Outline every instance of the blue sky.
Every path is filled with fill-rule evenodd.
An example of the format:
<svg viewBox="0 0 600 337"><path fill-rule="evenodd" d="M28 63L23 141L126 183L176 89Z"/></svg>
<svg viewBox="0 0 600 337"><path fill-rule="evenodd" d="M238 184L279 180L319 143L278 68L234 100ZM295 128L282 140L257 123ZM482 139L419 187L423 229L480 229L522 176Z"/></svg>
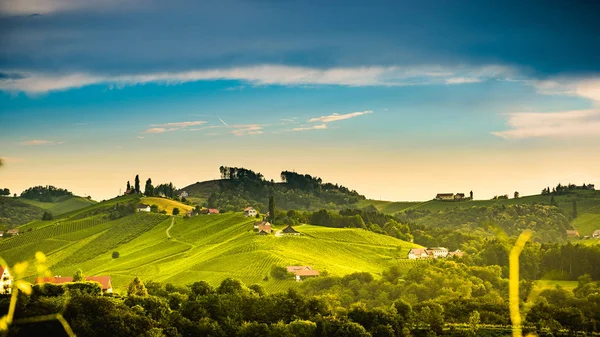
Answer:
<svg viewBox="0 0 600 337"><path fill-rule="evenodd" d="M136 172L157 182L173 180L178 186L217 177L219 165L247 166L277 180L280 170L295 169L355 188L370 197L398 200L428 199L437 192L459 192L474 189L482 199L519 190L523 196L558 182L599 182L600 160L600 24L594 14L600 12L599 2L511 1L336 2L296 1L204 1L200 4L186 1L52 0L45 1L7 0L0 4L0 156L7 163L0 172L0 184L17 192L33 184L53 184L101 199L112 197Z"/></svg>

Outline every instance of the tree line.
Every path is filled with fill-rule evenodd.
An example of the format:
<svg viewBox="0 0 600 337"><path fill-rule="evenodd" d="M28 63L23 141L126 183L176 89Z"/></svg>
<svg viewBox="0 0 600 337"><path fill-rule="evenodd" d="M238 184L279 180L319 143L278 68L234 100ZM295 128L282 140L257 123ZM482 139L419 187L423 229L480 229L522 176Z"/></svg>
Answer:
<svg viewBox="0 0 600 337"><path fill-rule="evenodd" d="M229 277L215 287L201 280L182 286L160 283L136 278L131 281L124 296L102 295L100 284L93 282L74 282L63 285L35 285L30 296L20 294L16 305L14 322L8 331L8 336L61 335L65 333L62 325L55 321L21 324L27 318L61 312L77 336L284 336L327 337L362 336L366 337L427 336L494 336L510 334L511 330L508 303L508 283L497 266L474 266L450 259L414 264L412 268L391 267L376 279L369 273L355 273L344 276L325 276L304 281L296 290L268 294L261 284L247 285ZM544 291L533 297L534 284L523 280L520 285L520 299L523 310L525 332L536 332L540 336L570 336L577 332L600 333L600 285L584 274L573 292L558 288ZM0 310L8 311L10 296L2 296L0 300ZM76 273L82 281L83 275Z"/></svg>
<svg viewBox="0 0 600 337"><path fill-rule="evenodd" d="M153 186L152 179L150 178L147 179L144 187L143 194L141 188L139 175L135 175L134 183L133 187L128 180L127 182L125 194L142 194L149 197L154 196L166 197L169 198L174 199L177 197L175 193L176 189L172 182Z"/></svg>
<svg viewBox="0 0 600 337"><path fill-rule="evenodd" d="M552 188L552 190L548 187L544 188L541 193L543 195L558 194L556 195L565 194L575 190L594 190L595 188L593 184L588 184L584 183L580 186L573 184L570 183L566 185L562 185L561 183L558 183L557 186Z"/></svg>
<svg viewBox="0 0 600 337"><path fill-rule="evenodd" d="M45 202L52 202L58 198L64 196L73 196L72 192L65 189L55 187L55 186L48 185L46 186L37 186L29 188L24 191L20 194L21 197L26 199L37 200Z"/></svg>

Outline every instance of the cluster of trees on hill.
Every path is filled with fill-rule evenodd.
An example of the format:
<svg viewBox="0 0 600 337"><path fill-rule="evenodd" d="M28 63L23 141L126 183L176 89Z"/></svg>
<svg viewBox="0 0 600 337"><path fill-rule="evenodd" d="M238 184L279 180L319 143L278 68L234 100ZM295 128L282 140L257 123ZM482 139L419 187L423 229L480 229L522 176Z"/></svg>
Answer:
<svg viewBox="0 0 600 337"><path fill-rule="evenodd" d="M57 321L40 322L33 324L17 324L30 317L61 312L77 336L285 336L324 337L362 336L366 337L427 336L494 336L510 334L511 330L508 303L508 282L498 266L475 266L450 259L416 264L410 270L394 266L376 280L371 273L356 273L344 276L328 276L311 279L302 283L298 289L268 295L260 284L246 285L234 279L225 279L216 289L202 280L183 286L134 279L130 284L126 296L101 296L98 283L76 282L61 286L47 284L43 286L35 285L31 297L19 295L15 313L15 324L8 331L8 336L59 335L65 331ZM520 297L524 313L525 332L534 331L541 336L572 335L579 330L588 333L600 332L600 285L587 275L582 275L573 293L562 289L546 290L535 297L530 296L535 288L532 282L523 279L520 284ZM8 311L10 298L0 296L0 310Z"/></svg>
<svg viewBox="0 0 600 337"><path fill-rule="evenodd" d="M257 180L260 181L264 180L264 176L260 173L257 173L251 170L243 168L231 167L222 166L219 168L221 176L221 179L230 179L234 180L241 179Z"/></svg>
<svg viewBox="0 0 600 337"><path fill-rule="evenodd" d="M134 182L134 186L132 186L128 180L127 183L126 194L142 194L149 197L153 196L157 196L175 199L176 197L175 193L176 189L172 182L158 185L157 187L153 186L152 179L150 178L147 179L144 187L143 194L141 188L139 175L136 175Z"/></svg>
<svg viewBox="0 0 600 337"><path fill-rule="evenodd" d="M351 190L341 185L329 183L323 183L321 178L312 176L307 174L300 174L295 172L283 171L281 174L281 178L288 188L293 189L298 189L308 191L337 191L343 194L356 198L360 200L365 198L354 190Z"/></svg>
<svg viewBox="0 0 600 337"><path fill-rule="evenodd" d="M27 199L43 201L44 202L54 202L57 198L65 196L73 196L72 192L65 189L59 188L49 185L47 186L37 186L29 188L22 192L20 196Z"/></svg>
<svg viewBox="0 0 600 337"><path fill-rule="evenodd" d="M226 211L238 211L250 205L265 213L269 197L272 196L277 200L278 208L285 210L296 209L315 210L323 208L332 209L339 209L356 203L365 197L345 187L328 183L323 183L320 178L286 171L280 173L284 183L276 183L264 180L263 175L244 168L228 167L220 167L221 177L225 180L220 183L218 191L211 194L208 199L206 206Z"/></svg>
<svg viewBox="0 0 600 337"><path fill-rule="evenodd" d="M0 196L10 196L10 194L11 194L9 189L7 188L0 188Z"/></svg>
<svg viewBox="0 0 600 337"><path fill-rule="evenodd" d="M565 194L575 190L594 190L595 188L593 184L586 184L584 183L580 186L573 184L569 183L568 185L563 185L559 183L557 186L552 188L552 190L548 187L544 188L541 193L542 195L559 194Z"/></svg>

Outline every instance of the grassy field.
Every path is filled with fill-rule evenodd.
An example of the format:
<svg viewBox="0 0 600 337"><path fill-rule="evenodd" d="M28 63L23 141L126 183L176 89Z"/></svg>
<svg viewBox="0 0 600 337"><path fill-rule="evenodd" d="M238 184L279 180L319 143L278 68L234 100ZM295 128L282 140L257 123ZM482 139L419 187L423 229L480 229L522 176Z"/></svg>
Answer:
<svg viewBox="0 0 600 337"><path fill-rule="evenodd" d="M425 210L435 212L456 208L483 207L487 207L495 205L507 205L530 203L539 203L550 204L551 196L543 195L534 195L530 196L526 196L516 199L484 200L462 201L458 202L433 200L417 202L413 201L396 202L377 200L363 200L357 206L361 208L371 205L375 206L380 212L391 214L403 211L412 210ZM576 200L579 214L593 213L600 215L600 191L578 191L568 194L555 196L555 200L560 208L568 214L572 212L572 201Z"/></svg>
<svg viewBox="0 0 600 337"><path fill-rule="evenodd" d="M175 207L179 208L180 212L184 214L186 210L187 211L191 210L195 207L187 205L177 201L169 199L156 197L143 197L140 202L145 204L152 205L157 205L160 210L165 210L168 214L172 214L172 212Z"/></svg>
<svg viewBox="0 0 600 337"><path fill-rule="evenodd" d="M171 224L173 217L159 214L140 212L114 221L100 220L97 215L87 218L80 217L94 212L85 209L70 213L72 218L64 218L52 221L38 221L22 227L33 229L15 238L1 240L0 245L0 256L12 265L16 262L26 260L32 261L36 251L41 250L47 255L50 268L55 275L71 275L80 267L86 275L111 275L116 291L123 291L128 283L136 276L145 279L184 285L201 279L215 285L228 277L238 278L248 284L259 283L271 292L283 290L298 285L294 280L276 280L269 276L272 265L310 265L331 275L341 275L362 271L370 272L377 276L385 269L399 263L409 269L412 261L396 260L400 256L404 257L409 248L419 246L401 240L359 229L338 229L307 225L301 225L296 228L303 235L290 237L258 236L253 230L254 219L249 219L238 213L228 213L216 215L203 215L190 218L176 217L170 232L171 238L167 237L166 230ZM28 271L30 281L35 278L35 266L31 262ZM107 206L98 204L88 208L97 210ZM118 258L112 258L113 251L120 253ZM106 203L113 204L118 201L112 200ZM121 197L119 203L128 199Z"/></svg>
<svg viewBox="0 0 600 337"><path fill-rule="evenodd" d="M534 282L534 286L540 291L548 289L553 289L558 285L567 290L572 290L576 288L579 282L575 281L552 280L537 280Z"/></svg>
<svg viewBox="0 0 600 337"><path fill-rule="evenodd" d="M578 216L572 223L572 224L579 232L581 236L591 235L596 230L600 229L600 214L589 213L585 213Z"/></svg>
<svg viewBox="0 0 600 337"><path fill-rule="evenodd" d="M18 198L19 201L42 208L51 212L52 214L57 215L81 209L87 207L96 203L95 201L89 200L85 198L74 196L70 196L65 198L60 198L55 202L44 202L22 198Z"/></svg>

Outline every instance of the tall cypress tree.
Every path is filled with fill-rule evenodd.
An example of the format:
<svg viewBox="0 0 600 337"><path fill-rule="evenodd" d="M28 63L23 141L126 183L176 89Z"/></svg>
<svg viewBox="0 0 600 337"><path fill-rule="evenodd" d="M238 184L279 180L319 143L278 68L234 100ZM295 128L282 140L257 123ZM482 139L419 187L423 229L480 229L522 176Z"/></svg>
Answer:
<svg viewBox="0 0 600 337"><path fill-rule="evenodd" d="M127 181L127 187L126 191L130 192L131 190L131 186L129 181Z"/></svg>
<svg viewBox="0 0 600 337"><path fill-rule="evenodd" d="M269 218L270 222L274 222L275 216L275 206L274 197L272 196L270 196L269 201Z"/></svg>
<svg viewBox="0 0 600 337"><path fill-rule="evenodd" d="M172 199L174 196L174 188L172 182L170 182L169 185L169 194L168 196Z"/></svg>
<svg viewBox="0 0 600 337"><path fill-rule="evenodd" d="M151 196L154 195L154 189L152 185L152 182L150 178L146 181L144 194L147 196Z"/></svg>
<svg viewBox="0 0 600 337"><path fill-rule="evenodd" d="M139 175L136 175L135 180L135 191L138 195L140 192L140 184Z"/></svg>

